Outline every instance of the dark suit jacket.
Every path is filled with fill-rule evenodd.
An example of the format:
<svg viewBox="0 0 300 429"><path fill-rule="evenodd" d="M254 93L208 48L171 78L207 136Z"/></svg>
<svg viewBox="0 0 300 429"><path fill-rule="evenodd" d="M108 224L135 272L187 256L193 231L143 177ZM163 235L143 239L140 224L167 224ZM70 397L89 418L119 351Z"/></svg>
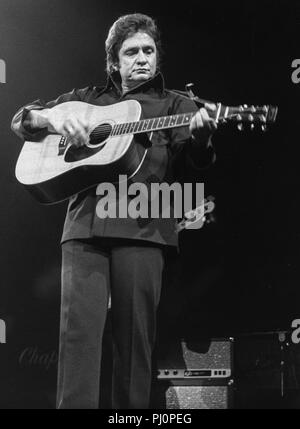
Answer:
<svg viewBox="0 0 300 429"><path fill-rule="evenodd" d="M68 101L81 101L100 106L109 105L131 99L137 100L142 105L142 118L148 118L197 111L197 107L193 101L178 93L166 89L162 73L157 73L152 79L141 84L122 96L119 74L115 74L108 77L106 86L102 88L96 87L89 87L82 89L75 89L68 93L61 95L56 100L45 103L41 100L37 100L21 108L14 117L12 123L12 129L22 138L26 140L38 139L46 130L32 129L26 118L28 111L32 109L50 108L60 103ZM69 202L62 238L62 242L72 239L87 239L103 237L109 237L144 240L161 245L177 246L177 237L174 218L140 218L134 219L130 217L125 218L100 218L95 211L100 198L96 193L96 186L72 197ZM170 184L176 181L182 183L194 172L196 180L203 168L208 168L214 157L212 146L208 148L196 144L190 137L188 127L182 127L154 132L151 140L152 146L148 151L147 155L142 167L133 180L145 183L149 189L150 183L157 183L166 182Z"/></svg>

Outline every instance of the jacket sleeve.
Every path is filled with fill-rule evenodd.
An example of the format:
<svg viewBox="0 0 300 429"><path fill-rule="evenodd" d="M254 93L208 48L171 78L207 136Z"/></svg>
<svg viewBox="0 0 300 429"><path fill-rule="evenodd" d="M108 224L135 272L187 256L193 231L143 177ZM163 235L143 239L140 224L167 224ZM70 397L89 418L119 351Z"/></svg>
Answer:
<svg viewBox="0 0 300 429"><path fill-rule="evenodd" d="M207 146L205 145L199 144L191 137L188 126L175 128L171 132L171 148L175 171L175 175L177 170L182 170L182 165L180 168L178 164L184 164L185 168L189 170L194 170L196 173L204 170L211 166L211 164L215 162L216 156L211 140L209 142ZM178 95L174 101L173 107L174 111L172 114L177 114L191 112L197 112L198 108L194 102L185 97Z"/></svg>
<svg viewBox="0 0 300 429"><path fill-rule="evenodd" d="M43 136L47 131L46 129L36 128L32 128L30 122L27 118L29 111L34 110L41 110L47 108L51 108L59 104L70 101L83 101L90 89L89 87L81 89L74 89L67 93L60 95L57 99L47 102L40 99L34 101L20 108L16 113L13 118L11 123L11 127L12 131L16 133L21 139L26 140L37 140Z"/></svg>

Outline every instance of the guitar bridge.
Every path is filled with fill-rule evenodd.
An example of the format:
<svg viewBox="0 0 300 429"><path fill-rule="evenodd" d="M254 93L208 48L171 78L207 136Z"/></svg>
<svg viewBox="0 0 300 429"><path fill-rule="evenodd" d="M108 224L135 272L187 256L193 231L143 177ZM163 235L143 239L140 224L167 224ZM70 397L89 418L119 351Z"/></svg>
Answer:
<svg viewBox="0 0 300 429"><path fill-rule="evenodd" d="M66 144L67 138L63 136L61 136L61 138L59 142L58 149L58 153L59 157L60 155L64 155L65 151L67 145Z"/></svg>

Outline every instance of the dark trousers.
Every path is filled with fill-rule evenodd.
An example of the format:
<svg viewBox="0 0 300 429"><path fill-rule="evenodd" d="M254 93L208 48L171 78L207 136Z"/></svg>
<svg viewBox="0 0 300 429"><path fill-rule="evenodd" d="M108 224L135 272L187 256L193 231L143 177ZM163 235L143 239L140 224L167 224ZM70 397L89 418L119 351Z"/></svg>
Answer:
<svg viewBox="0 0 300 429"><path fill-rule="evenodd" d="M62 288L57 402L57 408L98 408L100 373L103 334L107 313L109 294L111 294L111 314L113 346L112 408L148 408L151 385L151 355L154 347L156 327L156 314L161 292L162 274L164 263L163 253L160 248L147 245L131 245L127 243L105 240L96 243L71 240L62 245Z"/></svg>

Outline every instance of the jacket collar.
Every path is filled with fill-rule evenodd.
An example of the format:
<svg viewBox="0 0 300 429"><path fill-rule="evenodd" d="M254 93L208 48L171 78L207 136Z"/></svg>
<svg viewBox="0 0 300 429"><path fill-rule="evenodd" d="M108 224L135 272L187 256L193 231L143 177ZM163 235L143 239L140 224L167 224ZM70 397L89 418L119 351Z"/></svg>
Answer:
<svg viewBox="0 0 300 429"><path fill-rule="evenodd" d="M130 93L134 93L138 91L141 92L151 89L157 90L164 93L165 87L164 79L161 72L157 72L151 79L145 81L128 91L126 94ZM102 92L105 92L114 88L120 96L122 95L121 78L119 72L114 72L108 75L107 80L106 86Z"/></svg>

